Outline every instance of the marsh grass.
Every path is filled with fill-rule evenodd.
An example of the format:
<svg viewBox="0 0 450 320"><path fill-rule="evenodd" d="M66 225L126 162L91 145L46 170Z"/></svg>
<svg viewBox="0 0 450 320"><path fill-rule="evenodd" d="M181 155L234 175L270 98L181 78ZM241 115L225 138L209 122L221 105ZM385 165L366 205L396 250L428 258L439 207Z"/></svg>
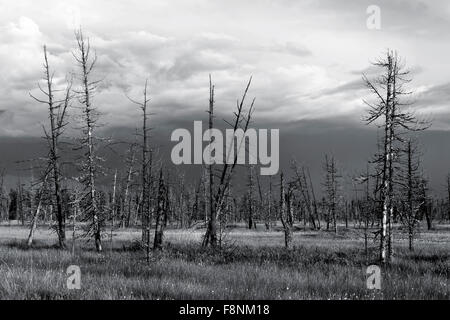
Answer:
<svg viewBox="0 0 450 320"><path fill-rule="evenodd" d="M33 247L28 249L21 238L27 231L17 227L14 232L0 232L9 236L0 239L0 299L256 299L449 299L450 256L449 243L441 233L426 234L418 242L416 252L409 253L403 240L396 240L396 259L391 266L382 270L382 291L370 291L366 289L366 267L376 262L376 245L371 245L368 258L364 255L362 241L349 231L338 235L322 232L297 231L295 235L294 248L286 251L282 246L282 236L279 232L249 231L237 228L230 233L228 242L222 250L202 249L198 243L203 231L168 231L163 251L154 253L148 266L145 261L143 252L135 240L139 238L139 230L125 230L116 233L113 250L108 250L108 244L105 240L105 253L97 254L89 243L79 242L75 256L71 255L69 251L59 250L53 246L54 237L41 230ZM80 266L82 273L82 290L68 290L66 286L66 268L73 264Z"/></svg>

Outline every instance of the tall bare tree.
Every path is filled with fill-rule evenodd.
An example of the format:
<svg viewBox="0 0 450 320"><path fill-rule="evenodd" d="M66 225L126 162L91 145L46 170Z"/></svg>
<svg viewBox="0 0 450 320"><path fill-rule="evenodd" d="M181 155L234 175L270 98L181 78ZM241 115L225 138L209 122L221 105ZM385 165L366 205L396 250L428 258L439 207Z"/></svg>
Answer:
<svg viewBox="0 0 450 320"><path fill-rule="evenodd" d="M94 133L98 127L98 120L99 114L96 107L93 104L93 97L96 89L100 81L94 81L90 79L97 60L97 55L92 56L90 43L89 39L85 39L81 29L75 32L77 44L77 48L73 55L80 70L79 75L79 79L81 82L81 88L75 91L82 106L83 136L81 140L81 149L84 150L83 159L81 166L82 175L80 181L85 185L84 206L85 219L89 221L87 235L94 238L96 250L101 253L102 247L101 235L102 229L102 214L98 202L96 179L101 169L99 163L102 159L97 155L98 141Z"/></svg>
<svg viewBox="0 0 450 320"><path fill-rule="evenodd" d="M136 142L130 145L127 155L127 166L128 166L126 174L124 190L123 204L121 212L122 216L121 220L121 224L122 228L129 227L131 218L131 198L130 194L131 190L133 177L134 173L134 169L136 154Z"/></svg>
<svg viewBox="0 0 450 320"><path fill-rule="evenodd" d="M142 202L141 207L142 237L142 241L146 250L147 261L150 262L150 249L151 235L150 231L152 222L150 201L152 181L152 153L149 144L149 133L151 129L148 124L149 113L148 106L150 100L148 92L148 79L146 79L143 92L143 101L138 101L128 97L129 100L141 108L142 112L142 130L141 134L142 140L142 165L141 169L142 181Z"/></svg>
<svg viewBox="0 0 450 320"><path fill-rule="evenodd" d="M61 182L60 137L66 124L65 119L71 99L71 94L72 80L70 79L66 88L64 98L56 98L54 93L60 90L54 88L54 84L53 80L54 76L50 69L47 49L45 44L43 48L44 58L44 75L45 89L38 83L40 91L44 96L46 100L37 98L30 93L31 97L38 102L47 105L48 109L50 125L49 130L44 127L44 131L48 145L48 157L49 169L52 173L53 192L56 216L57 221L56 230L58 237L59 248L65 248L65 214L63 211L61 189ZM47 178L47 172L43 175Z"/></svg>
<svg viewBox="0 0 450 320"><path fill-rule="evenodd" d="M402 133L413 130L423 130L427 127L425 123L417 120L413 114L405 109L412 103L404 100L411 93L405 90L405 85L410 82L409 75L409 71L405 69L404 65L396 53L392 50L388 50L385 56L374 63L374 65L382 70L382 75L370 81L364 74L363 78L367 87L375 95L375 102L364 101L369 107L368 114L364 121L368 124L372 124L379 120L381 123L377 125L383 130L383 142L382 149L376 160L380 165L378 174L381 178L381 188L380 193L382 204L382 211L380 237L380 262L384 264L390 262L393 252L393 228L394 196L394 177L396 173L395 163L398 159L399 145L403 140Z"/></svg>
<svg viewBox="0 0 450 320"><path fill-rule="evenodd" d="M217 246L218 239L217 234L217 218L221 215L224 205L233 174L237 163L239 152L236 152L232 161L226 161L219 175L218 184L214 194L213 205L213 211L211 211L206 232L203 238L202 246L207 246L209 245L213 247ZM253 99L247 113L244 112L244 104L251 82L252 78L250 78L243 95L240 101L237 102L237 109L234 114L235 118L232 126L234 135L238 129L243 130L244 134L247 130L252 116L255 99ZM242 143L246 143L243 141L237 141L237 150L239 151ZM212 92L212 86L210 82L210 99ZM227 148L235 146L232 143L231 146L227 146ZM242 140L246 139L244 136Z"/></svg>

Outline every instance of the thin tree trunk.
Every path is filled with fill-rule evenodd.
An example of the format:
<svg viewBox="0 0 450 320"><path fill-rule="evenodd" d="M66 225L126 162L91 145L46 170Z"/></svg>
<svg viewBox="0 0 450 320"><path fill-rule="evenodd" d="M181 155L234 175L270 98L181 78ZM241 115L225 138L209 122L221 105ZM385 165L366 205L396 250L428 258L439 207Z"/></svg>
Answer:
<svg viewBox="0 0 450 320"><path fill-rule="evenodd" d="M208 192L209 214L209 219L208 223L207 232L204 239L204 246L207 246L209 243L212 247L216 247L218 239L217 234L217 218L215 209L217 203L215 203L213 193L214 183L213 166L211 163L208 167L208 178L209 176L208 185L209 189ZM214 85L212 84L211 75L209 77L209 119L208 126L209 124L209 129L213 129L214 106Z"/></svg>
<svg viewBox="0 0 450 320"><path fill-rule="evenodd" d="M42 206L43 195L45 187L47 180L48 174L46 174L43 180L42 186L38 194L38 204L32 219L31 225L27 241L27 245L29 248L32 244L34 236L35 231L37 227L37 224L39 216Z"/></svg>
<svg viewBox="0 0 450 320"><path fill-rule="evenodd" d="M130 165L128 169L126 182L124 198L123 200L124 206L122 224L122 228L129 227L130 221L131 210L129 198L129 192L131 181L133 170L134 159L135 157L134 149L133 148L130 161Z"/></svg>
<svg viewBox="0 0 450 320"><path fill-rule="evenodd" d="M286 197L284 185L284 177L282 172L280 175L280 219L282 223L284 231L285 239L285 246L288 250L290 248L292 240L292 227L291 222L289 218L290 212L290 206L287 207L286 201Z"/></svg>
<svg viewBox="0 0 450 320"><path fill-rule="evenodd" d="M111 221L110 240L110 249L112 253L113 247L113 234L115 222L116 208L116 191L117 173L117 169L116 169L114 177L113 189L111 214Z"/></svg>
<svg viewBox="0 0 450 320"><path fill-rule="evenodd" d="M77 201L74 208L73 212L72 221L72 253L73 257L75 255L76 239L76 221L77 215L79 208L78 200L76 194L76 200L74 201Z"/></svg>
<svg viewBox="0 0 450 320"><path fill-rule="evenodd" d="M163 174L162 169L160 171L159 182L157 202L157 209L155 223L155 232L153 248L154 250L158 250L162 249L162 245L164 229L164 222L167 212L166 214L165 202L167 201L166 196L165 188L163 178Z"/></svg>
<svg viewBox="0 0 450 320"><path fill-rule="evenodd" d="M75 57L80 66L82 71L81 75L82 87L82 96L81 100L84 107L83 113L84 117L86 135L83 142L83 146L87 146L86 159L86 183L88 191L88 213L90 216L92 222L91 226L97 252L102 252L100 213L97 202L96 176L97 164L97 158L94 152L94 129L96 125L96 118L95 109L91 104L91 95L96 83L90 82L89 79L90 73L95 65L96 59L95 57L90 63L90 45L88 40L86 43L81 30L76 33L77 38L79 55Z"/></svg>

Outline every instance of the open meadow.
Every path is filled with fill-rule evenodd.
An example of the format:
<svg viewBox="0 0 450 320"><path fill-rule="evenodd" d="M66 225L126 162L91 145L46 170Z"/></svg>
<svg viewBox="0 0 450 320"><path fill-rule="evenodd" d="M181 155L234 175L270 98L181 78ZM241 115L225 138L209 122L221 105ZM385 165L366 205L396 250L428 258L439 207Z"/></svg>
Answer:
<svg viewBox="0 0 450 320"><path fill-rule="evenodd" d="M97 309L102 319L117 306L131 316L137 309L124 307L115 300L129 300L145 309L145 317L153 317L162 310L163 318L272 318L292 307L297 318L306 317L305 305L310 305L314 315L329 311L332 318L341 313L334 305L343 305L343 316L393 316L384 308L393 300L414 300L400 305L401 318L415 307L435 311L435 307L422 307L415 300L443 300L448 313L450 296L450 0L334 1L329 0L197 1L42 0L0 1L0 300L78 300L112 300ZM77 304L71 301L62 313L51 307L44 312L13 306L36 313L62 317ZM355 311L354 304L363 305L364 312Z"/></svg>
<svg viewBox="0 0 450 320"><path fill-rule="evenodd" d="M107 237L103 238L104 252L97 253L92 242L87 243L85 239L77 239L75 255L71 254L71 237L67 240L68 250L60 250L55 246L56 236L45 225L38 228L32 249L25 245L28 229L24 227L3 225L0 229L0 299L238 299L450 299L450 225L436 225L433 231L422 231L415 243L416 248L412 254L408 250L406 236L398 230L394 238L395 248L394 259L391 265L382 270L382 290L367 290L366 285L366 269L368 265L377 263L378 242L369 241L369 257L365 255L362 235L359 229L342 227L337 235L332 232L297 229L294 233L292 249L285 249L283 243L283 233L276 228L267 232L261 224L256 230L249 230L240 225L233 226L225 235L222 249L202 248L200 244L204 229L193 230L166 230L163 249L152 253L150 264L146 264L145 255L139 244L141 233L139 229L120 229L113 232L113 246ZM78 265L81 270L81 290L68 290L66 270L69 265Z"/></svg>

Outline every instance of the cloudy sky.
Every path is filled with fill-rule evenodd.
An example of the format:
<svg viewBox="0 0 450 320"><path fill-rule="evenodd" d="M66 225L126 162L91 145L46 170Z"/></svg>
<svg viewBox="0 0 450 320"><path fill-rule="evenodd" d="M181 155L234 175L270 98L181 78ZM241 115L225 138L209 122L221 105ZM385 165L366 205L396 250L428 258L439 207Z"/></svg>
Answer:
<svg viewBox="0 0 450 320"><path fill-rule="evenodd" d="M248 79L252 74L253 80L250 94L256 98L255 122L293 130L319 130L329 127L362 128L361 119L366 109L362 101L368 94L361 81L361 73L373 74L370 64L388 48L397 50L411 70L414 78L410 88L415 90L416 110L434 118L432 130L445 131L450 129L450 38L450 2L446 0L419 1L413 0L366 1L362 0L277 0L222 1L198 0L150 0L142 1L94 0L62 1L0 0L0 139L10 140L43 135L41 126L46 120L46 112L28 96L28 91L36 92L37 82L42 76L42 46L46 43L50 53L50 61L57 83L62 84L67 73L77 71L71 52L75 46L74 29L81 25L99 56L95 78L104 79L94 101L103 115L103 121L112 132L117 128L132 128L139 125L139 111L125 96L140 97L145 79L149 79L152 100L151 105L155 124L178 124L181 119L192 121L205 116L208 96L208 73L212 74L216 87L216 109L223 114L230 114ZM369 30L366 25L368 5L378 5L381 10L381 30Z"/></svg>

